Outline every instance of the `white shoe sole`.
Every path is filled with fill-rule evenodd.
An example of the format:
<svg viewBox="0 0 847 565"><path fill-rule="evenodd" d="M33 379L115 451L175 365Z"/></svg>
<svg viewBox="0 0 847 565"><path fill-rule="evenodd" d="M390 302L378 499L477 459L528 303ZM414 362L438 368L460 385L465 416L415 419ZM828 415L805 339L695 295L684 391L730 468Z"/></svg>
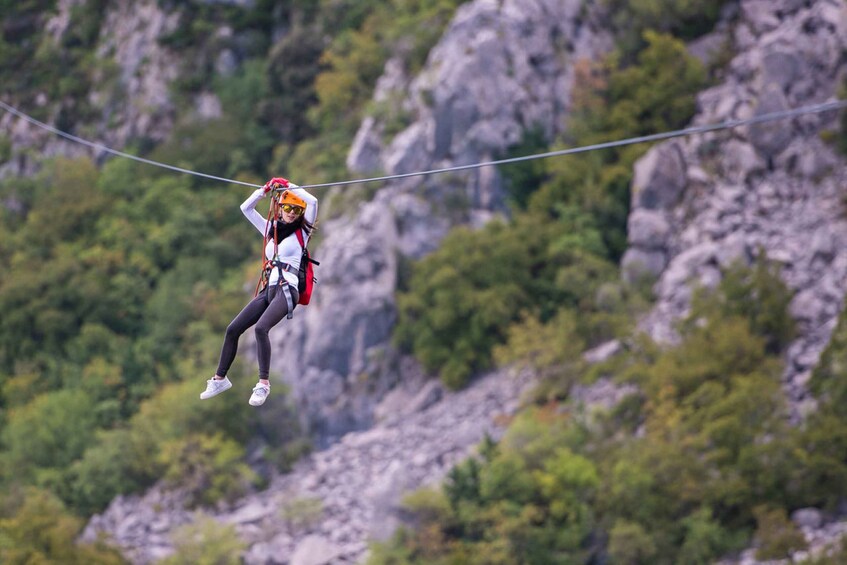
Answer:
<svg viewBox="0 0 847 565"><path fill-rule="evenodd" d="M228 382L221 387L210 393L204 392L200 394L200 399L208 399L213 397L225 391L230 389L232 386L231 382Z"/></svg>

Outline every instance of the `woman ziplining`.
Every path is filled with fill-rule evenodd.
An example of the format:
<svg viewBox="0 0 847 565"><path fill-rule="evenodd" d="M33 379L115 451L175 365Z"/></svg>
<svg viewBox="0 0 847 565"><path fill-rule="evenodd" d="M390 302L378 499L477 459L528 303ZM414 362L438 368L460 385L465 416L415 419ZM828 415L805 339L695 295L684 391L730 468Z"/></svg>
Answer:
<svg viewBox="0 0 847 565"><path fill-rule="evenodd" d="M258 353L259 379L248 402L251 406L261 406L270 392L269 374L271 353L269 331L285 317L291 318L297 303L305 304L301 291L304 295L308 292L301 283L301 266L310 260L305 252L308 241L317 221L318 202L316 197L284 178L275 177L251 194L240 206L242 213L264 236L264 261L262 274L254 297L231 322L226 330L217 370L214 377L208 380L206 390L200 395L200 399L209 399L233 387L227 373L236 355L239 337L254 324ZM270 194L272 198L268 218L264 219L255 209L258 202Z"/></svg>

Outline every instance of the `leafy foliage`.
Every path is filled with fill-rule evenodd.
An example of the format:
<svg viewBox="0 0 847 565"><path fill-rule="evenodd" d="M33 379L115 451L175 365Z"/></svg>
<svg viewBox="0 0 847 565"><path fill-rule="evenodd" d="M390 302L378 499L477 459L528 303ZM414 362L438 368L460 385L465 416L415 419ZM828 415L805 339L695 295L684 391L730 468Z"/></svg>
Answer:
<svg viewBox="0 0 847 565"><path fill-rule="evenodd" d="M795 323L788 313L788 306L793 296L779 278L778 265L766 259L762 252L751 270L740 264L733 265L724 273L722 302L716 302L713 296L709 296L704 303L702 293L695 294L688 323L695 323L701 316L712 317L716 315L725 316L733 312L748 320L753 332L765 338L768 351L774 353L782 352L796 335ZM718 312L710 313L706 311L710 307L717 308Z"/></svg>
<svg viewBox="0 0 847 565"><path fill-rule="evenodd" d="M298 143L289 157L289 146L279 145L273 163L278 167L283 163L300 177L307 177L316 182L330 182L348 173L343 166L349 143L368 108L375 84L390 56L398 57L410 74L417 71L457 7L467 0L417 0L384 2L353 0L323 0L324 8L316 25L334 38L323 50L319 60L319 71L314 80L314 93L318 101L308 109L308 121L315 135Z"/></svg>
<svg viewBox="0 0 847 565"><path fill-rule="evenodd" d="M529 363L547 372L553 391L515 420L504 438L453 469L442 491L421 493L406 500L419 525L372 552L376 563L581 563L591 559L624 563L705 563L756 536L773 556L801 544L784 516L801 505L835 508L847 486L846 324L840 325L811 382L821 406L799 431L785 428L777 357L795 334L785 308L790 296L767 264L728 272L719 294L700 294L679 346L666 351L639 345L603 370L642 389L608 414L589 420L561 405L575 381L592 379L578 360L581 350L627 332L638 297L618 284L614 266L624 249L632 163L644 150L636 146L519 168L508 173L518 218L477 231L461 230L445 239L444 248L414 268L408 290L401 294L398 339L455 388L492 363ZM250 489L259 479L244 464L243 443L258 427L279 453L302 453L303 438L262 428L235 395L198 406L183 401L196 395L196 378L218 354L222 330L244 299L245 263L256 240L237 212L239 194L118 159L99 169L87 160L57 160L33 179L5 179L0 188L0 284L0 487L0 562L118 563L117 555L101 548L74 544L83 516L99 511L117 494L135 492L163 478L190 490L196 504L212 504ZM174 139L161 146L139 139L139 150L160 160L254 181L281 169L319 182L344 175L343 155L364 111L392 112L366 105L387 56L398 55L413 74L460 0L299 0L290 2L216 3L159 1L165 11L185 8L185 22L162 44L189 55L175 98L184 110L198 91L211 88L223 102L224 116L204 124L181 120ZM620 54L596 69L580 63L570 130L557 146L591 143L681 127L694 111L693 94L705 85L705 73L670 34L691 38L710 28L723 2L674 0L609 1L621 31ZM11 23L0 31L0 84L32 114L71 130L91 117L91 84L113 72L89 53L100 32L104 3L98 0L73 6L67 33L57 39L43 35L45 16L55 10L55 1L0 2ZM173 563L237 563L245 545L219 524L201 522L178 533ZM311 520L321 509L306 499L290 507L290 521ZM218 56L229 49L240 61L230 75L214 72ZM530 135L513 152L545 149L545 141ZM42 89L58 106L31 103ZM229 38L213 33L223 23L235 30Z"/></svg>
<svg viewBox="0 0 847 565"><path fill-rule="evenodd" d="M635 64L628 65L614 56L598 66L584 65L577 67L577 91L574 95L574 108L565 141L570 145L586 145L676 129L685 125L695 111L695 94L706 85L706 73L700 62L686 53L684 44L672 36L645 32L645 48L638 53ZM595 227L601 234L606 257L618 261L626 248L626 221L629 210L629 187L634 163L646 150L643 144L622 147L549 161L547 173L551 178L530 198L530 209L555 214L565 202L593 218Z"/></svg>
<svg viewBox="0 0 847 565"><path fill-rule="evenodd" d="M688 40L698 37L712 30L719 17L721 9L727 4L726 0L709 0L703 1L681 0L606 0L605 2L616 28L618 43L623 53L636 53L643 45L640 39L645 30L652 30L673 35Z"/></svg>
<svg viewBox="0 0 847 565"><path fill-rule="evenodd" d="M804 536L797 526L789 520L785 513L784 509L770 509L763 505L753 509L758 523L756 535L759 546L755 557L760 560L781 559L790 557L791 552L807 548Z"/></svg>
<svg viewBox="0 0 847 565"><path fill-rule="evenodd" d="M547 172L547 162L542 158L517 163L502 165L499 170L505 180L506 187L512 202L521 210L527 207L530 195L546 180ZM541 127L536 127L525 132L520 142L509 149L503 159L523 157L546 151L549 145Z"/></svg>
<svg viewBox="0 0 847 565"><path fill-rule="evenodd" d="M247 544L239 539L236 529L233 525L219 523L212 518L201 518L192 523L182 527L175 531L172 536L175 547L175 554L160 561L161 565L237 565L241 563L241 554L247 548Z"/></svg>
<svg viewBox="0 0 847 565"><path fill-rule="evenodd" d="M842 313L839 323L832 335L830 342L813 373L810 385L819 402L818 409L810 415L798 434L798 441L809 448L803 455L803 468L796 474L802 489L812 497L814 504L833 509L840 502L839 495L847 485L847 398L847 317Z"/></svg>
<svg viewBox="0 0 847 565"><path fill-rule="evenodd" d="M459 228L447 237L438 251L424 259L417 265L410 281L410 291L399 295L398 302L400 313L397 329L398 340L412 349L430 371L437 371L450 387L461 387L474 372L490 367L492 348L506 339L509 327L525 315L538 316L545 321L562 305L590 310L594 292L599 284L610 277L612 267L584 250L591 242L575 238L559 241L551 241L565 222L542 225L533 224L528 218L511 225L492 223L477 232ZM607 336L590 334L590 320L579 327L588 342Z"/></svg>
<svg viewBox="0 0 847 565"><path fill-rule="evenodd" d="M27 565L35 563L66 563L70 565L117 565L124 562L116 552L97 545L77 544L76 539L83 525L81 520L68 514L62 502L48 492L36 489L28 489L24 492L5 492L1 501L3 510L0 514L0 562L10 565Z"/></svg>
<svg viewBox="0 0 847 565"><path fill-rule="evenodd" d="M640 392L610 411L585 420L575 408L545 400L543 406L525 410L514 420L499 444L484 443L479 456L460 463L449 474L443 489L444 502L430 495L415 507L418 527L401 532L391 542L374 547L374 563L582 563L611 559L616 563L711 563L725 553L744 546L755 535L768 556L783 556L788 550L802 547L802 540L784 516L795 508L821 503L819 485L826 480L828 492L840 474L822 475L824 457L831 472L843 473L847 466L841 434L822 445L823 431L814 424L802 433L788 427L780 381L782 368L777 345L784 332L782 324L761 323L764 304L787 306L787 292L773 269L763 262L745 270L738 267L714 291L701 291L697 309L681 327L681 343L665 350L632 346L625 358L610 367L612 378L637 384ZM621 426L622 416L635 422Z"/></svg>
<svg viewBox="0 0 847 565"><path fill-rule="evenodd" d="M0 429L0 484L35 484L56 494L75 511L85 515L100 510L117 494L133 492L165 476L186 478L199 503L208 504L250 488L258 479L243 465L243 447L253 420L244 421L236 397L198 406L183 399L195 396L197 384L183 379L211 370L225 326L244 301L242 267L255 240L238 212L239 195L192 183L184 178L157 175L126 161L111 161L99 172L90 161L57 159L34 182L7 180L0 187L2 198L19 198L19 209L5 208L7 237L0 249L3 262L13 267L0 273L0 303L6 313L0 326L0 358L7 369L0 377L0 400L4 409ZM287 434L269 434L267 439L277 447L299 439L294 425ZM210 420L218 425L198 434Z"/></svg>

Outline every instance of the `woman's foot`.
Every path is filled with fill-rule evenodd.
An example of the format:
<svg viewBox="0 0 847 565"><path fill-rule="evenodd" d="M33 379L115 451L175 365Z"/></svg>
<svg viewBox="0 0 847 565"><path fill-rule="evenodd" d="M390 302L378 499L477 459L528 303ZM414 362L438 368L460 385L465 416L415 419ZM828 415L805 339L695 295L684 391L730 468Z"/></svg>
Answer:
<svg viewBox="0 0 847 565"><path fill-rule="evenodd" d="M201 399L209 399L227 390L233 386L227 376L221 379L214 378L207 381L207 387L205 391L199 395Z"/></svg>
<svg viewBox="0 0 847 565"><path fill-rule="evenodd" d="M253 406L260 406L264 403L266 399L269 394L270 389L270 385L259 381L253 389L252 395L249 400L249 404Z"/></svg>

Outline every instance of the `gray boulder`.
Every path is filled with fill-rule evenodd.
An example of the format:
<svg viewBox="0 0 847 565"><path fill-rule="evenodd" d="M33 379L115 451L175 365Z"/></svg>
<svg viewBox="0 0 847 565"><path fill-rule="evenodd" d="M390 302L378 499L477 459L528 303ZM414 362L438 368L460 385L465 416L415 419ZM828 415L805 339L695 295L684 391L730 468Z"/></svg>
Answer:
<svg viewBox="0 0 847 565"><path fill-rule="evenodd" d="M677 203L682 192L686 185L686 164L678 144L674 142L658 145L650 150L636 163L632 186L632 197L634 209L659 210L670 208Z"/></svg>

